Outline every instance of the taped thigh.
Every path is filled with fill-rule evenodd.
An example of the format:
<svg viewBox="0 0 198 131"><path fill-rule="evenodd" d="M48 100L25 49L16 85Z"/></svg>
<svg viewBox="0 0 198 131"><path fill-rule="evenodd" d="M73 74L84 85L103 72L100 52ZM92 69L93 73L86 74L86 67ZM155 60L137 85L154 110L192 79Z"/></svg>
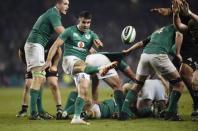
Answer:
<svg viewBox="0 0 198 131"><path fill-rule="evenodd" d="M78 86L80 82L81 79L85 79L89 81L90 81L90 75L89 75L85 73L77 73L79 74L75 74L74 77L75 85Z"/></svg>
<svg viewBox="0 0 198 131"><path fill-rule="evenodd" d="M38 77L40 77L45 78L46 72L44 71L32 71L32 74L33 78Z"/></svg>

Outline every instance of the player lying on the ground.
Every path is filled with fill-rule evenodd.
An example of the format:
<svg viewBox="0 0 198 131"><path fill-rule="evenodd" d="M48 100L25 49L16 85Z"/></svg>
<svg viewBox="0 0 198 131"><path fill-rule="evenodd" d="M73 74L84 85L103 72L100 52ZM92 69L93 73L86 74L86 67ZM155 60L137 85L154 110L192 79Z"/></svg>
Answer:
<svg viewBox="0 0 198 131"><path fill-rule="evenodd" d="M107 65L99 66L92 66L88 65L85 61L87 55L88 55L89 51L93 45L93 43L96 47L100 47L99 48L103 46L103 44L98 37L98 35L93 32L90 28L92 18L92 14L87 11L82 11L79 16L79 21L77 25L71 26L65 29L65 31L59 36L50 49L46 62L42 69L44 69L51 66L51 61L57 50L60 46L64 44L64 50L62 66L64 71L66 74L70 74L74 78L75 82L78 92L78 96L75 102L76 106L75 107L75 111L71 124L90 124L80 118L80 115L82 111L86 98L87 100L88 89L90 82L89 74L99 73L101 75L105 75L108 71L109 69L114 68L117 64L117 62L113 62Z"/></svg>
<svg viewBox="0 0 198 131"><path fill-rule="evenodd" d="M157 117L162 117L160 116L164 114L159 114L166 108L166 104L168 95L168 87L169 89L167 82L162 78L163 77L158 75L160 79L147 79L144 84L144 85L138 95L137 103L135 105L131 104L131 110L134 111L135 115L136 115L139 117L150 117L148 116ZM130 88L134 83L130 81L130 82L124 84L123 87L125 94L130 90Z"/></svg>
<svg viewBox="0 0 198 131"><path fill-rule="evenodd" d="M123 104L121 118L121 120L125 120L132 117L134 113L130 111L130 107L129 109L131 103L136 103L137 99L137 95L138 93L141 89L145 82L146 78L154 72L159 72L164 78L168 80L173 87L173 89L170 95L170 98L169 103L165 117L165 120L181 120L179 116L177 114L177 104L178 102L184 87L184 83L183 83L177 70L170 60L169 61L168 55L167 55L174 44L176 44L176 55L182 62L182 58L180 54L180 49L182 41L182 34L176 31L173 25L169 25L161 28L151 34L146 40L138 42L132 46L132 47L124 52L129 53L136 49L143 47L144 47L143 54L142 52L141 57L137 68L136 77L137 81L128 93Z"/></svg>
<svg viewBox="0 0 198 131"><path fill-rule="evenodd" d="M54 97L54 98L56 105L57 108L56 119L61 119L62 110L61 101L61 97L59 88L58 83L58 74L57 69L58 63L61 57L62 53L61 49L59 49L55 56L52 63L53 63L51 68L50 69L46 69L46 78L48 85L50 88ZM25 82L24 89L22 97L22 105L21 109L16 116L19 117L23 117L27 115L28 101L28 95L30 87L32 80L32 73L29 71L28 73L26 70L25 75ZM46 119L50 119L54 117L48 113L45 111L44 111L42 103L42 96L39 96L37 102L38 114L41 118ZM22 46L19 50L19 56L23 63L26 65L25 57L24 46ZM47 56L49 49L52 43L51 39L50 42L51 44L48 45L45 50L45 57Z"/></svg>
<svg viewBox="0 0 198 131"><path fill-rule="evenodd" d="M197 81L198 80L194 79L196 75L195 75L197 71L196 72L198 65L198 51L197 53L198 47L195 40L193 40L191 34L189 33L183 33L183 41L181 49L181 55L183 60L182 63L178 61L178 60L175 56L172 62L177 68L178 69L182 79L184 82L190 94L193 101L193 111L191 114L191 116L193 120L197 119L198 113L198 91L192 87L192 79L193 81ZM182 8L180 8L179 17L180 19L183 24L187 25L191 18L190 14L191 14L196 17L196 13L195 15L192 11L188 11L189 9L189 8L185 1L185 3L184 6L178 6ZM172 18L173 10L170 8L155 8L151 10L154 11L158 13L163 16L171 16ZM174 15L174 17L177 17L177 15Z"/></svg>
<svg viewBox="0 0 198 131"><path fill-rule="evenodd" d="M165 88L161 81L156 79L154 80L146 80L145 84L142 89L141 95L139 96L138 97L137 108L138 110L135 115L137 115L137 117L145 117L154 116L158 117L160 112L161 111L165 108L166 102L166 97ZM114 119L118 119L119 117L119 110L117 104L116 104L114 99L108 99L101 102L94 103L90 100L87 100L85 105L84 108L84 112L82 116L83 117L87 119L107 119L105 118ZM73 115L74 111L74 106L75 106L74 102L69 104L71 105L67 107L63 113L63 114L66 120L71 115ZM124 86L125 93L127 93L128 88L130 88L132 83L126 83ZM134 109L134 105L133 104L132 106L131 104L130 109L134 111L136 108L136 104ZM76 97L74 97L71 99L71 97L67 99L75 101ZM155 109L152 109L154 105L153 104L154 101L156 106L157 105L158 106L153 108Z"/></svg>
<svg viewBox="0 0 198 131"><path fill-rule="evenodd" d="M96 54L92 54L87 56L86 62L93 66L99 66L104 65L110 63L110 61L118 61L118 64L116 68L114 68L121 71L132 80L135 81L135 75L133 71L128 64L124 61L125 53L121 52L99 52ZM98 99L98 89L99 79L103 79L111 88L115 90L115 89L120 88L120 84L121 84L118 76L115 70L114 69L110 69L104 77L103 75L103 77L98 74L96 75L92 75L92 101L93 103L97 103ZM67 102L65 106L65 111L76 101L72 101L77 97L77 93L76 91L72 91L69 95ZM117 94L119 96L118 94L114 93L114 96L115 98ZM68 114L66 112L63 114ZM70 107L69 111L71 109ZM119 98L122 99L124 98ZM67 115L63 115L65 116Z"/></svg>

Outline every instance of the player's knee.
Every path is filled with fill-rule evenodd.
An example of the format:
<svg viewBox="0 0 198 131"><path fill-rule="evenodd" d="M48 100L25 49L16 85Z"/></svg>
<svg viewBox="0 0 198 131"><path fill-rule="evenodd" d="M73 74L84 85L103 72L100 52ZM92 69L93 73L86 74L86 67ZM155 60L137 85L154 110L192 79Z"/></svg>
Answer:
<svg viewBox="0 0 198 131"><path fill-rule="evenodd" d="M74 71L74 73L78 73L83 72L86 66L85 62L81 60L78 60L74 65L73 73Z"/></svg>
<svg viewBox="0 0 198 131"><path fill-rule="evenodd" d="M170 80L169 81L170 84L174 86L172 87L181 91L183 90L184 86L184 84L181 78L179 76L178 78Z"/></svg>
<svg viewBox="0 0 198 131"><path fill-rule="evenodd" d="M198 90L198 75L197 77L193 77L192 82L192 86L194 90Z"/></svg>
<svg viewBox="0 0 198 131"><path fill-rule="evenodd" d="M133 90L137 92L139 92L142 88L145 82L146 81L143 81L137 80L133 82L135 83L132 89Z"/></svg>
<svg viewBox="0 0 198 131"><path fill-rule="evenodd" d="M186 64L182 64L181 68L180 66L180 71L179 71L181 76L187 77L192 76L193 72L193 70L190 66Z"/></svg>

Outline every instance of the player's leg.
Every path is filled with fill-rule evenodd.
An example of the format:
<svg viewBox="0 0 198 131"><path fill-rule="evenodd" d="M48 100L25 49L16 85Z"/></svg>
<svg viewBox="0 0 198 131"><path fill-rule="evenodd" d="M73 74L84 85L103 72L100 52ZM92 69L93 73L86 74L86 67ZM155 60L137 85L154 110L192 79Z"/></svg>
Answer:
<svg viewBox="0 0 198 131"><path fill-rule="evenodd" d="M65 73L72 75L73 75L78 92L78 97L76 98L75 105L75 110L73 118L71 122L73 124L87 124L87 122L86 122L80 118L80 115L82 111L85 102L85 98L87 97L88 88L89 86L90 78L88 74L82 72L83 71L81 67L86 67L86 65L83 61L78 58L74 56L67 56L69 57L64 57L63 60L62 66ZM81 73L76 73L80 71Z"/></svg>
<svg viewBox="0 0 198 131"><path fill-rule="evenodd" d="M181 68L180 69L180 73L181 77L185 84L192 98L193 102L193 111L191 115L192 119L195 120L197 119L198 120L197 116L198 118L198 90L195 88L193 88L193 83L195 82L196 84L196 79L194 79L196 75L196 73L194 73L192 68L188 65L186 64L182 64Z"/></svg>
<svg viewBox="0 0 198 131"><path fill-rule="evenodd" d="M173 88L170 94L169 102L166 115L165 116L165 120L171 120L175 121L177 120L181 120L181 119L177 114L177 106L178 102L183 90L184 86L184 84L181 78L180 77L179 73L168 57L167 55L155 55L155 57L153 57L151 62L152 66L156 71L160 72L165 79L169 81Z"/></svg>
<svg viewBox="0 0 198 131"><path fill-rule="evenodd" d="M136 76L136 79L135 83L127 93L127 94L124 101L122 108L121 120L125 120L129 118L129 117L133 117L134 113L130 110L130 105L136 103L137 99L137 95L139 91L140 91L143 86L146 79L149 74L150 72L151 74L151 68L149 62L150 58L151 58L150 56L146 54L142 54L140 60L138 64Z"/></svg>
<svg viewBox="0 0 198 131"><path fill-rule="evenodd" d="M44 49L42 45L35 43L26 43L24 49L25 49L26 61L27 65L27 69L28 71L31 70L33 79L30 88L30 115L29 119L32 120L40 119L40 118L37 112L36 108L37 104L37 100L41 91L41 87L44 82L45 78L45 72L43 72L41 68L45 61L44 60Z"/></svg>
<svg viewBox="0 0 198 131"><path fill-rule="evenodd" d="M41 71L41 67L34 67L33 69L32 67L32 72L33 78L30 88L30 115L29 119L32 120L41 119L38 117L40 117L36 110L36 106L39 107L38 102L40 98L40 102L42 99L41 100L42 91L41 86L42 86L45 80L45 72Z"/></svg>
<svg viewBox="0 0 198 131"><path fill-rule="evenodd" d="M75 77L75 81L78 91L78 97L76 99L75 104L75 108L74 115L72 119L71 124L89 124L89 123L81 119L80 116L82 112L83 108L85 104L85 100L87 99L88 95L88 86L89 88L90 80L89 75L88 75L84 73L79 73L74 76Z"/></svg>
<svg viewBox="0 0 198 131"><path fill-rule="evenodd" d="M153 80L147 79L144 84L141 90L141 91L138 96L137 107L138 111L138 115L141 117L148 117L152 115L152 111L151 106L152 106L155 99L156 87L158 83L157 84L156 80Z"/></svg>
<svg viewBox="0 0 198 131"><path fill-rule="evenodd" d="M92 84L92 103L96 103L97 105L98 101L98 94L99 96L98 91L99 80L97 76L98 75L93 75L91 76Z"/></svg>
<svg viewBox="0 0 198 131"><path fill-rule="evenodd" d="M53 95L56 105L57 111L56 115L56 119L61 119L62 115L62 109L61 96L59 87L58 82L57 72L47 72L47 74L46 74L48 86L49 86Z"/></svg>
<svg viewBox="0 0 198 131"><path fill-rule="evenodd" d="M179 73L176 71L163 75L168 81L169 79L169 81L173 88L170 94L169 103L167 108L167 112L165 116L165 120L172 120L174 121L181 120L181 117L180 119L178 115L177 117L177 106L178 102L183 90L184 86L184 84L180 77Z"/></svg>
<svg viewBox="0 0 198 131"><path fill-rule="evenodd" d="M119 113L121 112L121 109L123 104L124 98L123 89L122 89L120 80L118 75L114 75L116 76L112 76L107 78L102 79L113 89L114 93L114 97L116 104L117 104Z"/></svg>
<svg viewBox="0 0 198 131"><path fill-rule="evenodd" d="M191 115L192 119L194 120L198 120L198 70L196 70L193 74L192 82L193 88L193 92L194 90L193 95L195 97L194 106L194 108L193 106L194 110L192 114Z"/></svg>
<svg viewBox="0 0 198 131"><path fill-rule="evenodd" d="M127 94L123 103L122 110L121 118L119 119L124 120L125 120L129 118L134 116L134 113L130 110L130 106L135 104L137 102L138 92L140 91L144 84L145 79L146 81L147 76L137 75L136 76L137 81L136 82L127 93Z"/></svg>
<svg viewBox="0 0 198 131"><path fill-rule="evenodd" d="M19 117L23 117L27 115L28 101L29 90L32 80L32 76L31 72L26 72L25 77L25 81L23 93L22 98L22 104L21 109L16 116Z"/></svg>
<svg viewBox="0 0 198 131"><path fill-rule="evenodd" d="M76 74L82 72L84 72L88 74L93 74L98 73L102 75L103 77L108 71L109 70L117 66L117 62L115 61L109 64L102 66L97 67L99 66L92 66L88 64L85 64L85 62L81 60L80 60L75 63L73 71L75 71L72 73Z"/></svg>

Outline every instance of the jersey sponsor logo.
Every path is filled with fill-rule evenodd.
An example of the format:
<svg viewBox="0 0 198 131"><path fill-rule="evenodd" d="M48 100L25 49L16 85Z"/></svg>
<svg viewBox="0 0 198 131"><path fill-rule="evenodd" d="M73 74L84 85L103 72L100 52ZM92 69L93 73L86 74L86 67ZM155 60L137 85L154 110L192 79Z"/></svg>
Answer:
<svg viewBox="0 0 198 131"><path fill-rule="evenodd" d="M80 41L79 41L77 45L79 48L83 48L85 46L84 42Z"/></svg>
<svg viewBox="0 0 198 131"><path fill-rule="evenodd" d="M86 49L73 46L73 48L77 50L86 52L87 50Z"/></svg>
<svg viewBox="0 0 198 131"><path fill-rule="evenodd" d="M91 35L89 34L85 34L85 38L89 40L91 37Z"/></svg>

